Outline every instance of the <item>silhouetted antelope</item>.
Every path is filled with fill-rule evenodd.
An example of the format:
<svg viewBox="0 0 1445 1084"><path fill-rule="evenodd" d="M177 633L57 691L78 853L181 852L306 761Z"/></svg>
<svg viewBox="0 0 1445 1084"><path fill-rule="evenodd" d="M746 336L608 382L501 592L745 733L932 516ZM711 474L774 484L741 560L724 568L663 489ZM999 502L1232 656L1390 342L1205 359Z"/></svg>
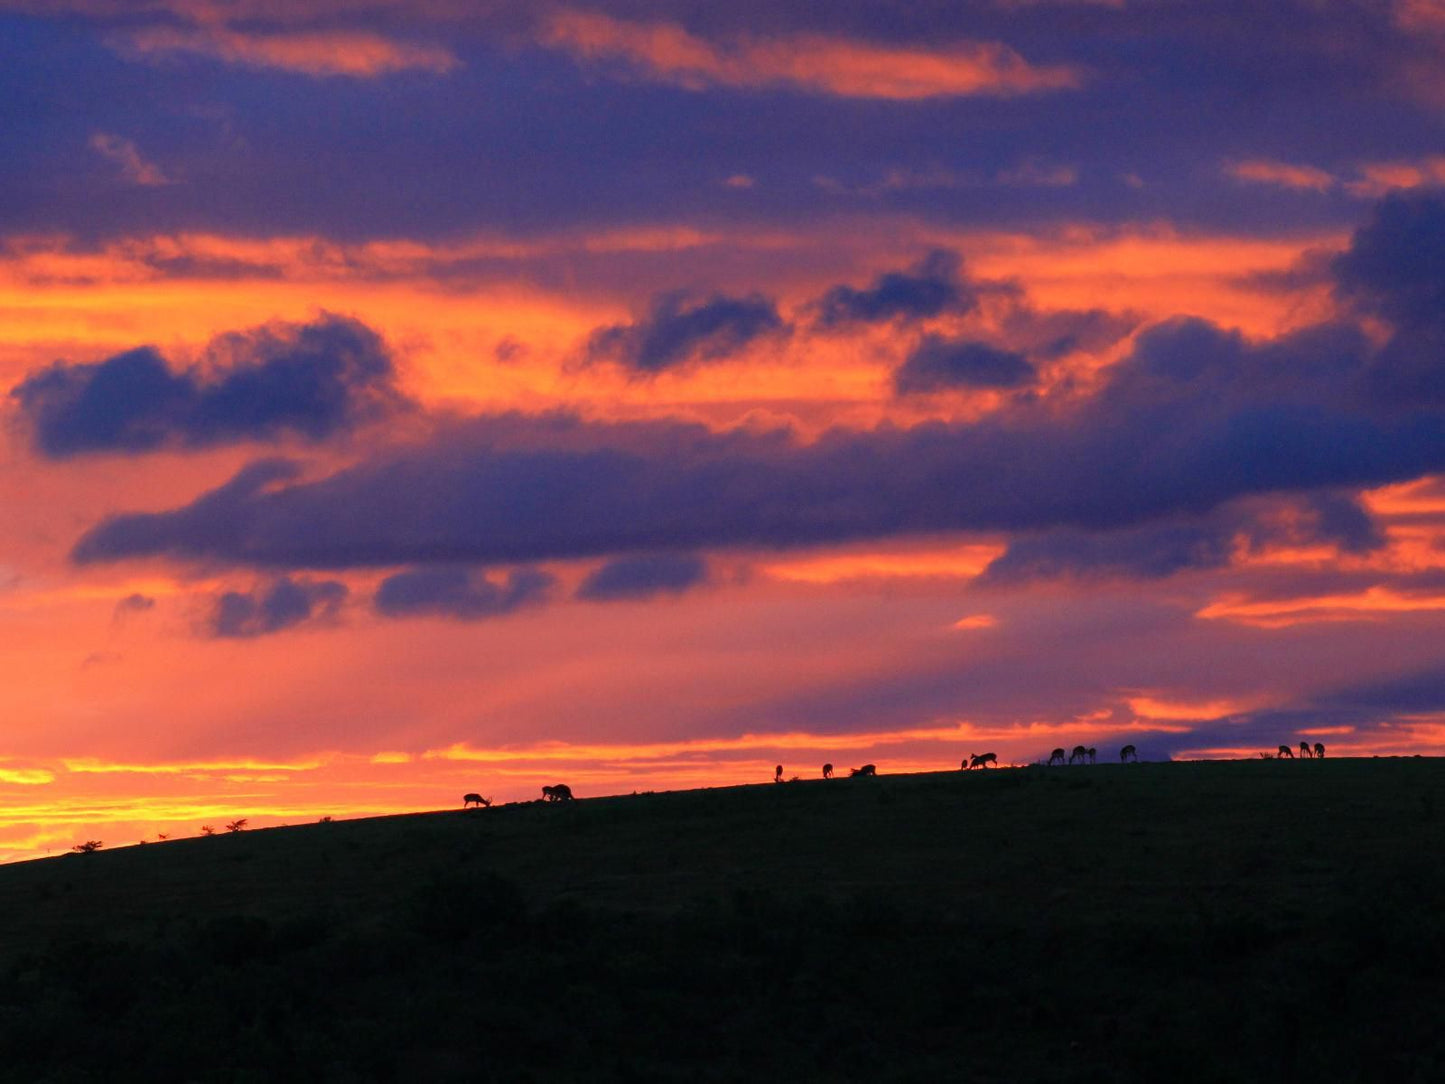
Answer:
<svg viewBox="0 0 1445 1084"><path fill-rule="evenodd" d="M876 776L876 765L872 764L866 764L861 767L850 770L850 777L865 776Z"/></svg>
<svg viewBox="0 0 1445 1084"><path fill-rule="evenodd" d="M476 793L469 793L464 796L464 808L474 804L480 807L489 807L491 804L491 800Z"/></svg>
<svg viewBox="0 0 1445 1084"><path fill-rule="evenodd" d="M1097 750L1094 746L1087 749L1087 756L1090 764L1096 763Z"/></svg>
<svg viewBox="0 0 1445 1084"><path fill-rule="evenodd" d="M783 778L783 766L780 764L776 766L774 780L775 783L781 783Z"/></svg>
<svg viewBox="0 0 1445 1084"><path fill-rule="evenodd" d="M1131 760L1138 762L1137 749L1132 743L1123 747L1120 752L1120 759L1121 763Z"/></svg>
<svg viewBox="0 0 1445 1084"><path fill-rule="evenodd" d="M1314 746L1314 754L1316 758L1324 758L1325 754L1325 747L1323 743L1316 742Z"/></svg>
<svg viewBox="0 0 1445 1084"><path fill-rule="evenodd" d="M1053 749L1048 762L1049 766L1056 763L1063 764L1066 758L1066 754L1064 749L1062 747Z"/></svg>
<svg viewBox="0 0 1445 1084"><path fill-rule="evenodd" d="M573 800L573 795L568 785L564 784L558 784L551 786L543 786L542 790L543 794L547 801L569 801Z"/></svg>
<svg viewBox="0 0 1445 1084"><path fill-rule="evenodd" d="M1081 761L1087 759L1088 752L1087 748L1081 745L1077 745L1070 753L1068 757L1068 763L1073 764L1076 758Z"/></svg>
<svg viewBox="0 0 1445 1084"><path fill-rule="evenodd" d="M992 752L982 754L975 754L971 755L969 766L970 769L976 767L985 769L991 763L997 766L997 759L996 754Z"/></svg>
<svg viewBox="0 0 1445 1084"><path fill-rule="evenodd" d="M825 763L822 770L823 778L828 779L832 779L834 771L832 763Z"/></svg>
<svg viewBox="0 0 1445 1084"><path fill-rule="evenodd" d="M1313 754L1312 749L1309 743L1305 741L1301 741L1299 747L1301 757L1308 758L1312 758Z"/></svg>
<svg viewBox="0 0 1445 1084"><path fill-rule="evenodd" d="M1278 748L1278 755L1281 759L1285 758L1294 759L1294 755L1290 747L1286 745L1280 745Z"/></svg>

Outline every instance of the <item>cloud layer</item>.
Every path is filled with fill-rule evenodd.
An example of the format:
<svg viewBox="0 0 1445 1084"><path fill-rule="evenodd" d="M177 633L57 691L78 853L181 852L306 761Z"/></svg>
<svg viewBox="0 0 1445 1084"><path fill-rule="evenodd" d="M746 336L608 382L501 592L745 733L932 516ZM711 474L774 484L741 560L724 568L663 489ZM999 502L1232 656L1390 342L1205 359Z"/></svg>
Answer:
<svg viewBox="0 0 1445 1084"><path fill-rule="evenodd" d="M163 554L271 567L339 567L439 561L512 562L732 546L783 548L942 531L1112 530L1209 510L1246 496L1382 485L1445 469L1445 415L1437 396L1400 400L1388 379L1417 360L1416 341L1435 335L1442 276L1433 250L1412 240L1442 214L1434 201L1386 204L1338 266L1342 291L1399 325L1382 351L1349 323L1322 324L1257 344L1200 320L1178 320L1148 330L1092 396L1039 400L976 422L826 433L808 444L784 434L718 433L680 423L591 423L568 419L493 419L459 426L416 448L382 456L314 482L277 486L289 468L264 464L174 512L114 516L87 533L74 548L76 561L93 562ZM839 296L851 312L894 314L894 282L885 275L873 289Z"/></svg>

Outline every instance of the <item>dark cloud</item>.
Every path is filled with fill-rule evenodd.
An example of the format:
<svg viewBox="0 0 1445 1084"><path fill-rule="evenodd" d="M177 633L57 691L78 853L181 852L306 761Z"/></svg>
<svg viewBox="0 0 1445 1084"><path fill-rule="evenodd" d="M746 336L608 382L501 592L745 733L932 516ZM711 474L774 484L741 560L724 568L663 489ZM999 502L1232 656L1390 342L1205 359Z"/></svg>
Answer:
<svg viewBox="0 0 1445 1084"><path fill-rule="evenodd" d="M440 616L464 620L475 620L508 614L526 605L543 601L555 582L550 574L534 569L516 569L501 583L458 566L413 569L392 575L381 583L374 600L375 610L389 617Z"/></svg>
<svg viewBox="0 0 1445 1084"><path fill-rule="evenodd" d="M1351 248L1334 261L1339 296L1394 324L1394 333L1366 374L1369 390L1379 399L1395 405L1423 401L1445 405L1445 196L1434 193L1392 197L1379 204L1370 222L1355 234Z"/></svg>
<svg viewBox="0 0 1445 1084"><path fill-rule="evenodd" d="M305 581L282 577L268 586L249 593L226 592L217 599L207 625L208 633L219 638L250 638L277 632L312 619L333 616L349 594L346 585L335 581Z"/></svg>
<svg viewBox="0 0 1445 1084"><path fill-rule="evenodd" d="M639 374L654 374L692 362L716 361L734 354L762 336L784 332L786 325L773 302L757 293L743 298L716 295L701 301L690 300L685 293L673 292L656 297L647 316L634 324L600 328L589 337L585 353L590 362L613 362Z"/></svg>
<svg viewBox="0 0 1445 1084"><path fill-rule="evenodd" d="M1045 17L1022 5L837 3L641 4L629 1L585 5L626 20L675 22L723 51L741 35L767 45L770 35L829 35L880 47L997 41L1038 65L1064 65L1088 73L1079 89L1036 99L887 102L820 98L782 86L704 90L609 79L555 51L504 47L533 39L553 4L299 5L288 19L277 4L208 5L255 31L283 19L323 41L327 30L370 31L397 41L423 40L454 53L463 64L444 78L410 71L378 80L305 80L306 109L298 108L297 75L196 60L137 69L107 46L117 36L77 30L77 5L27 5L64 18L8 17L0 99L32 105L7 121L7 154L0 159L0 230L33 236L141 236L190 232L341 238L447 237L478 233L532 234L622 222L856 223L857 198L821 196L810 181L820 173L875 179L884 170L1000 175L1039 154L1078 165L1077 185L961 194L948 188L881 195L879 208L914 219L1006 229L1020 224L1163 221L1246 233L1351 224L1359 206L1343 193L1260 193L1245 200L1200 164L1260 154L1344 171L1357 162L1406 158L1438 142L1431 112L1400 106L1415 72L1439 70L1438 45L1400 30L1387 3L1256 2L1191 0L1163 5L1054 4ZM115 188L111 169L86 146L93 131L123 131L187 182L166 188ZM117 5L105 23L122 37L155 20L172 35L195 5ZM758 179L745 197L715 181L741 171ZM1130 171L1147 177L1139 189L1118 182ZM223 122L196 116L201 108L225 114Z"/></svg>
<svg viewBox="0 0 1445 1084"><path fill-rule="evenodd" d="M899 319L921 319L937 316L947 311L966 312L977 305L977 296L972 286L960 279L961 262L956 253L935 249L910 270L884 272L868 287L861 289L842 284L829 289L815 304L818 325L825 329L833 329L855 323L876 323Z"/></svg>
<svg viewBox="0 0 1445 1084"><path fill-rule="evenodd" d="M1139 316L1126 312L1112 312L1103 309L1042 311L1025 304L1017 304L1004 316L1003 327L1009 341L1019 348L1046 362L1060 358L1076 351L1095 353L1105 350L1133 332L1141 322Z"/></svg>
<svg viewBox="0 0 1445 1084"><path fill-rule="evenodd" d="M1392 743L1412 745L1411 732L1421 717L1445 711L1445 669L1437 665L1411 670L1382 679L1333 689L1284 707L1244 713L1207 721L1185 736L1169 739L1174 748L1197 748L1211 744L1236 747L1258 746L1261 751L1273 752L1278 744L1296 745L1304 731L1349 728L1351 744L1363 739L1385 747ZM1327 735L1322 739L1327 746L1332 739Z"/></svg>
<svg viewBox="0 0 1445 1084"><path fill-rule="evenodd" d="M1445 197L1438 193L1393 195L1376 206L1369 222L1355 233L1350 249L1336 258L1333 269L1340 294L1400 326L1445 323Z"/></svg>
<svg viewBox="0 0 1445 1084"><path fill-rule="evenodd" d="M327 314L311 325L275 325L219 337L211 343L201 364L175 373L152 347L142 347L94 364L57 364L29 376L11 392L31 428L36 448L51 459L104 451L139 453L170 445L199 446L293 434L319 441L401 406L403 400L395 387L393 362L382 340L359 321Z"/></svg>
<svg viewBox="0 0 1445 1084"><path fill-rule="evenodd" d="M989 564L979 581L984 585L1028 580L1063 577L1090 579L1120 578L1159 579L1183 572L1227 567L1240 547L1257 552L1273 546L1333 545L1346 552L1361 553L1380 547L1385 541L1378 525L1356 499L1344 494L1321 492L1283 500L1256 499L1239 501L1205 516L1147 524L1135 529L1107 531L1056 530L1011 539L1004 553Z"/></svg>
<svg viewBox="0 0 1445 1084"><path fill-rule="evenodd" d="M899 394L927 393L952 389L1011 389L1031 385L1037 378L1036 370L1024 355L971 340L955 340L928 334L910 353L905 361L893 374L894 389Z"/></svg>
<svg viewBox="0 0 1445 1084"><path fill-rule="evenodd" d="M695 554L655 554L620 558L605 564L589 574L577 590L577 598L593 601L606 601L647 598L662 593L680 593L704 582L707 576L707 563Z"/></svg>

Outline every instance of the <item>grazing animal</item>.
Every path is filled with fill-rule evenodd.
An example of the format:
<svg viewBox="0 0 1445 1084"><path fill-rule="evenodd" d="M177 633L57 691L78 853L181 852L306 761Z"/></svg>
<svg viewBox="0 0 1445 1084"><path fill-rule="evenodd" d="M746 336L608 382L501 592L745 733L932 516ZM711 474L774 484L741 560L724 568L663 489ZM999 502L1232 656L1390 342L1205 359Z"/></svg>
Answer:
<svg viewBox="0 0 1445 1084"><path fill-rule="evenodd" d="M1323 743L1316 742L1314 746L1314 754L1316 758L1324 758L1325 754L1325 747Z"/></svg>
<svg viewBox="0 0 1445 1084"><path fill-rule="evenodd" d="M1123 747L1120 752L1120 759L1121 763L1131 760L1138 761L1137 751L1135 746L1131 744Z"/></svg>
<svg viewBox="0 0 1445 1084"><path fill-rule="evenodd" d="M823 778L828 779L832 779L834 771L832 763L825 763L822 770Z"/></svg>
<svg viewBox="0 0 1445 1084"><path fill-rule="evenodd" d="M970 769L977 767L986 769L989 764L991 763L997 766L997 759L996 754L992 752L982 754L975 754L971 755L969 766Z"/></svg>
<svg viewBox="0 0 1445 1084"><path fill-rule="evenodd" d="M866 764L861 767L850 770L850 777L867 776L876 776L876 765L872 764Z"/></svg>
<svg viewBox="0 0 1445 1084"><path fill-rule="evenodd" d="M1077 758L1080 761L1087 759L1088 752L1087 748L1081 745L1077 745L1070 753L1068 757L1068 763L1073 764Z"/></svg>
<svg viewBox="0 0 1445 1084"><path fill-rule="evenodd" d="M1290 747L1286 745L1280 745L1278 748L1278 755L1281 759L1285 758L1294 759L1294 755Z"/></svg>
<svg viewBox="0 0 1445 1084"><path fill-rule="evenodd" d="M1094 746L1087 749L1087 756L1090 764L1096 763L1097 750Z"/></svg>
<svg viewBox="0 0 1445 1084"><path fill-rule="evenodd" d="M477 793L469 793L464 796L464 808L474 804L479 807L489 807L491 804L491 800L482 796Z"/></svg>
<svg viewBox="0 0 1445 1084"><path fill-rule="evenodd" d="M551 786L543 786L542 790L543 794L547 801L569 801L573 800L573 795L568 785L564 784L558 784Z"/></svg>
<svg viewBox="0 0 1445 1084"><path fill-rule="evenodd" d="M1301 757L1308 758L1312 758L1313 754L1312 749L1309 743L1305 741L1301 741L1299 746Z"/></svg>
<svg viewBox="0 0 1445 1084"><path fill-rule="evenodd" d="M1048 763L1050 766L1056 763L1064 763L1066 755L1064 749L1060 747L1053 750L1050 756Z"/></svg>
<svg viewBox="0 0 1445 1084"><path fill-rule="evenodd" d="M780 764L776 766L775 770L774 783L780 783L783 779L783 766Z"/></svg>

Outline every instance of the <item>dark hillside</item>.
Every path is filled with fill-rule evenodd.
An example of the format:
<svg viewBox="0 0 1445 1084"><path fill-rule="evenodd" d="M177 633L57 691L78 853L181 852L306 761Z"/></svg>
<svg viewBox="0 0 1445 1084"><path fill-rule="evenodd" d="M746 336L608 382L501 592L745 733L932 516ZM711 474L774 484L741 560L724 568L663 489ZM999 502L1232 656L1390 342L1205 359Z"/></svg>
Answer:
<svg viewBox="0 0 1445 1084"><path fill-rule="evenodd" d="M0 867L0 1078L20 1080L306 1080L883 1078L1064 1079L1441 1079L1445 1045L1434 1022L1445 991L1444 761L1339 759L1018 769L810 782L445 812L264 830Z"/></svg>

